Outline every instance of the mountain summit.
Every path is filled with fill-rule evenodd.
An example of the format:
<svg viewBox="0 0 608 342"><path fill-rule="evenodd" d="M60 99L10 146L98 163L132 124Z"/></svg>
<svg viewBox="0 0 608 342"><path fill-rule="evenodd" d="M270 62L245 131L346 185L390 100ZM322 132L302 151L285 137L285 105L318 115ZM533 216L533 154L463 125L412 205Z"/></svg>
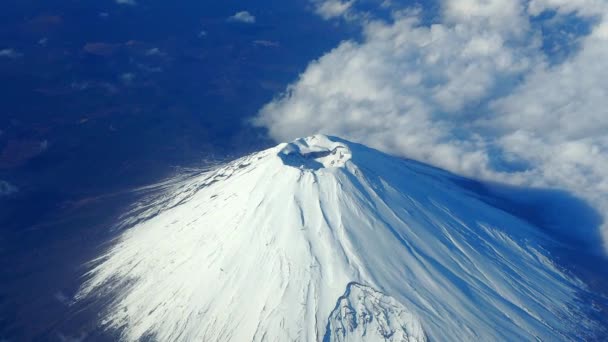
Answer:
<svg viewBox="0 0 608 342"><path fill-rule="evenodd" d="M395 158L364 146L333 137L318 135L289 142L239 159L208 172L168 185L162 195L133 213L127 220L132 225L94 265L78 297L111 293L112 299L102 324L119 330L126 341L150 336L160 341L430 341L564 340L579 339L593 327L577 297L585 288L583 283L556 266L543 246L556 243L538 228L477 198L446 172L411 161Z"/></svg>

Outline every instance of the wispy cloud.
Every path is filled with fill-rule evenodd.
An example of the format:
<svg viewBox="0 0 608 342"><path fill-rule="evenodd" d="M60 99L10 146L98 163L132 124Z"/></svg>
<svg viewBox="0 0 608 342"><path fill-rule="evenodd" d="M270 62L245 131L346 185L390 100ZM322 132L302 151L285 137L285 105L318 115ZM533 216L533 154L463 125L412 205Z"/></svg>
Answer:
<svg viewBox="0 0 608 342"><path fill-rule="evenodd" d="M280 43L275 41L265 40L254 40L253 43L253 45L257 46L266 47L279 47L280 45Z"/></svg>
<svg viewBox="0 0 608 342"><path fill-rule="evenodd" d="M136 76L134 73L128 72L120 75L120 78L123 83L127 84L131 84L135 80Z"/></svg>
<svg viewBox="0 0 608 342"><path fill-rule="evenodd" d="M147 56L163 56L166 54L163 52L158 48L151 48L147 50L146 50L144 54Z"/></svg>
<svg viewBox="0 0 608 342"><path fill-rule="evenodd" d="M89 54L107 57L113 55L120 46L119 44L113 44L102 42L92 42L86 43L83 47L83 51Z"/></svg>
<svg viewBox="0 0 608 342"><path fill-rule="evenodd" d="M115 0L116 3L122 5L126 5L135 6L137 4L135 0Z"/></svg>
<svg viewBox="0 0 608 342"><path fill-rule="evenodd" d="M18 58L22 56L22 54L13 49L8 48L6 49L1 49L0 52L0 57L14 59Z"/></svg>
<svg viewBox="0 0 608 342"><path fill-rule="evenodd" d="M3 197L11 195L18 192L19 190L17 187L6 181L2 180L0 180L0 198Z"/></svg>

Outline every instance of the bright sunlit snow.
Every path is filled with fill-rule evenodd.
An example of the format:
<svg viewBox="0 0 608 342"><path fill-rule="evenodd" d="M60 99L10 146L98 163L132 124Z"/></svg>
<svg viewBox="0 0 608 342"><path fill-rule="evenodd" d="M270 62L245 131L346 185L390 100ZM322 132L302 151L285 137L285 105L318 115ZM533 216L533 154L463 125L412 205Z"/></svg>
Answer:
<svg viewBox="0 0 608 342"><path fill-rule="evenodd" d="M394 158L371 149L336 138L315 135L244 157L214 170L169 186L164 196L151 202L127 219L133 225L95 264L78 297L110 294L114 299L102 320L107 327L121 329L125 340L135 340L151 335L160 341L426 341L560 340L579 339L592 327L576 298L585 285L556 268L541 245L557 243L536 228L470 195L454 182L448 173L413 162Z"/></svg>

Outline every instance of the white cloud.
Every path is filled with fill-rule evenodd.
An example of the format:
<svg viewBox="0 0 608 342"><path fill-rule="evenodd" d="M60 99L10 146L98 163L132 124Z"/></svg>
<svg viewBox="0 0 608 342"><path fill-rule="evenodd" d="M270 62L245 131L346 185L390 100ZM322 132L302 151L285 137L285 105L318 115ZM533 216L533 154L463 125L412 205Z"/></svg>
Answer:
<svg viewBox="0 0 608 342"><path fill-rule="evenodd" d="M315 12L323 18L327 20L345 15L354 3L354 0L345 1L339 0L320 0L315 2Z"/></svg>
<svg viewBox="0 0 608 342"><path fill-rule="evenodd" d="M465 25L474 27L479 30L488 30L505 35L508 34L521 34L528 30L528 20L521 14L525 11L525 7L521 1L511 0L459 0L457 1L444 1L443 12L445 22L456 25Z"/></svg>
<svg viewBox="0 0 608 342"><path fill-rule="evenodd" d="M6 49L1 49L0 52L0 58L2 57L11 59L15 59L20 57L23 55L13 49L8 48Z"/></svg>
<svg viewBox="0 0 608 342"><path fill-rule="evenodd" d="M444 1L437 22L429 25L421 23L417 13L396 16L391 23L377 20L364 23L364 39L360 42L346 41L310 65L300 77L286 92L264 107L256 119L256 124L267 127L271 137L281 141L317 133L332 134L363 142L388 152L420 160L469 176L526 185L560 187L586 198L602 212L608 213L608 80L608 22L605 7L592 0L569 2L558 0L534 0L526 7L526 2L510 0L464 0L460 1ZM537 15L545 10L596 17L591 35L582 38L579 49L561 64L550 65L541 47L542 33L532 28L530 15ZM604 232L608 242L608 225Z"/></svg>
<svg viewBox="0 0 608 342"><path fill-rule="evenodd" d="M241 11L228 18L229 21L247 23L252 24L250 23L255 23L256 19L253 15L246 11Z"/></svg>

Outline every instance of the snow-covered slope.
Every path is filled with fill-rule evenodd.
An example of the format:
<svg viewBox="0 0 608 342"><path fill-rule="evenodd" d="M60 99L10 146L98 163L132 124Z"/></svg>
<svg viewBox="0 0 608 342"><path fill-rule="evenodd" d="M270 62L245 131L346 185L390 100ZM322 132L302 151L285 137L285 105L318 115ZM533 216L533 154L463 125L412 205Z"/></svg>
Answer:
<svg viewBox="0 0 608 342"><path fill-rule="evenodd" d="M557 268L541 245L554 243L537 228L468 194L441 171L412 162L397 159L368 148L336 138L319 135L290 142L237 160L220 168L169 186L162 198L158 198L128 219L133 225L94 265L78 297L111 294L114 299L102 321L107 327L121 329L126 341L153 335L158 341L435 341L560 340L577 339L593 328L576 298L585 285Z"/></svg>

